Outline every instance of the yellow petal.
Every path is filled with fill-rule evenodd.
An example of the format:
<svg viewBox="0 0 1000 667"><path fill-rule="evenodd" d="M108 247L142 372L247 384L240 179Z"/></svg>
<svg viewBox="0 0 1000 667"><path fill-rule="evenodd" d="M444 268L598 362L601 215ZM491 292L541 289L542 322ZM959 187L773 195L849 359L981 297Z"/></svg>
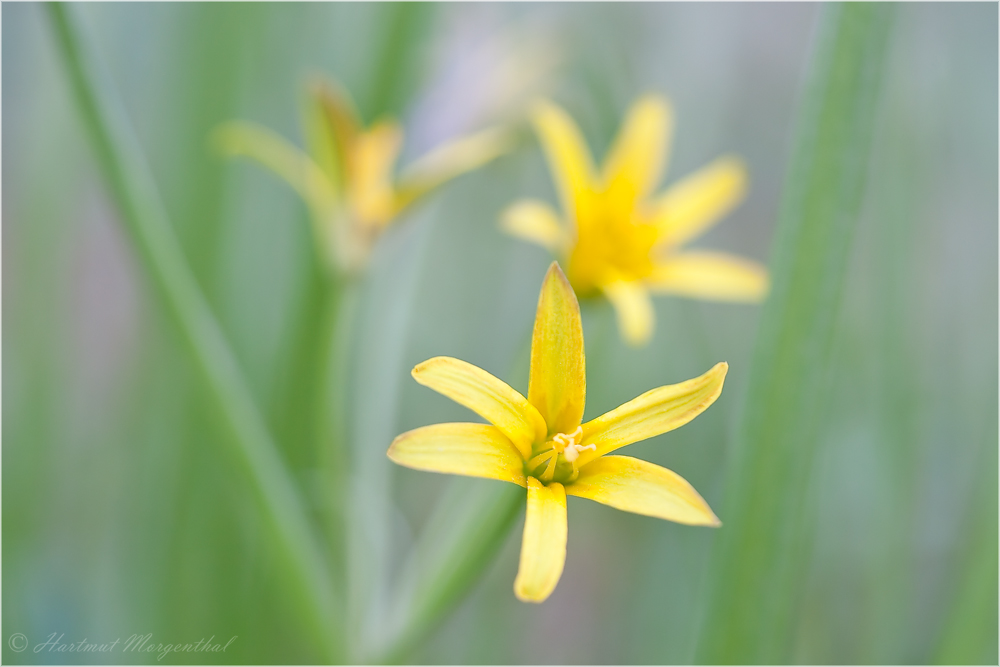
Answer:
<svg viewBox="0 0 1000 667"><path fill-rule="evenodd" d="M577 204L583 193L592 187L594 180L594 168L589 151L578 128L570 116L561 108L550 102L539 102L535 107L532 117L533 123L545 153L562 202L563 208L570 218L574 218Z"/></svg>
<svg viewBox="0 0 1000 667"><path fill-rule="evenodd" d="M338 84L322 79L315 79L310 86L310 96L321 111L330 135L332 136L337 153L337 160L342 166L348 162L350 150L362 129L357 111L348 93Z"/></svg>
<svg viewBox="0 0 1000 667"><path fill-rule="evenodd" d="M505 130L494 128L448 143L438 148L411 164L402 174L399 181L397 207L401 209L455 177L484 165L510 149L513 143L511 135Z"/></svg>
<svg viewBox="0 0 1000 667"><path fill-rule="evenodd" d="M339 196L342 192L344 179L344 147L335 132L326 108L327 84L322 81L316 81L310 86L304 102L302 111L304 136L309 155L324 172Z"/></svg>
<svg viewBox="0 0 1000 667"><path fill-rule="evenodd" d="M598 458L581 469L578 479L566 486L566 494L587 498L621 510L654 517L689 525L719 526L721 523L695 489L684 479L672 471L648 462L625 456L607 456Z"/></svg>
<svg viewBox="0 0 1000 667"><path fill-rule="evenodd" d="M514 594L523 602L543 602L552 592L556 586L563 570L566 556L567 529L566 491L560 483L553 483L546 486L533 477L529 477L526 515L518 573L514 583Z"/></svg>
<svg viewBox="0 0 1000 667"><path fill-rule="evenodd" d="M639 282L618 281L602 286L602 290L615 308L619 328L623 337L630 345L637 346L645 345L651 337L654 327L654 311L647 289Z"/></svg>
<svg viewBox="0 0 1000 667"><path fill-rule="evenodd" d="M584 345L579 305L574 291L557 263L553 261L545 277L538 302L532 341L528 401L536 407L548 426L549 434L573 432L580 423L584 409L586 389Z"/></svg>
<svg viewBox="0 0 1000 667"><path fill-rule="evenodd" d="M654 189L662 175L672 131L673 117L672 110L666 99L656 95L648 95L639 99L632 107L607 158L604 171L605 183L614 189L623 189L631 194L633 198L644 196Z"/></svg>
<svg viewBox="0 0 1000 667"><path fill-rule="evenodd" d="M702 376L678 384L665 386L649 391L621 406L583 425L582 445L596 444L596 450L582 451L577 465L581 467L598 457L622 447L675 429L689 422L711 405L721 393L728 366L726 362L720 362Z"/></svg>
<svg viewBox="0 0 1000 667"><path fill-rule="evenodd" d="M420 470L502 480L525 486L522 457L507 437L497 427L481 424L447 423L422 427L402 434L393 441L387 453L388 457L397 464Z"/></svg>
<svg viewBox="0 0 1000 667"><path fill-rule="evenodd" d="M739 158L728 156L719 159L672 185L654 205L652 216L653 223L659 228L661 243L676 246L698 236L741 202L747 189L747 176L745 167Z"/></svg>
<svg viewBox="0 0 1000 667"><path fill-rule="evenodd" d="M269 129L254 123L239 121L232 121L219 126L213 134L213 142L217 150L226 155L246 157L256 161L276 174L288 183L308 205L316 219L324 219L336 202L336 193L322 169L306 155L279 135Z"/></svg>
<svg viewBox="0 0 1000 667"><path fill-rule="evenodd" d="M766 295L770 286L766 268L753 261L723 253L691 251L672 256L655 267L653 272L647 279L647 284L652 291L704 299L744 302L760 302Z"/></svg>
<svg viewBox="0 0 1000 667"><path fill-rule="evenodd" d="M525 459L530 458L532 443L544 441L547 429L544 421L536 409L518 392L491 374L469 363L451 357L436 357L417 365L412 372L413 377L421 384L435 390L477 413L495 426L511 440Z"/></svg>
<svg viewBox="0 0 1000 667"><path fill-rule="evenodd" d="M360 222L377 227L384 227L397 213L395 194L393 186L393 168L402 146L403 136L401 127L393 121L384 120L376 123L366 131L358 135L352 147L347 177L351 203Z"/></svg>
<svg viewBox="0 0 1000 667"><path fill-rule="evenodd" d="M535 200L525 200L516 203L506 209L502 215L501 224L503 230L515 236L542 246L554 254L560 255L565 251L569 243L569 236L552 208L545 203Z"/></svg>

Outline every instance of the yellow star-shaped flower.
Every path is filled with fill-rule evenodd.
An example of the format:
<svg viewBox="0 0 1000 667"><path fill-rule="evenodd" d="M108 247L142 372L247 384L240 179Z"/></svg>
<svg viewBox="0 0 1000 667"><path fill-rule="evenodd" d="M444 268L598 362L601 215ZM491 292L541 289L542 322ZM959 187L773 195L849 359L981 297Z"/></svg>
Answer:
<svg viewBox="0 0 1000 667"><path fill-rule="evenodd" d="M582 298L602 292L614 305L623 337L635 346L647 343L655 322L649 292L716 300L753 302L761 300L769 289L766 269L752 261L718 252L680 250L682 245L703 232L742 200L746 187L746 173L740 160L726 156L676 183L660 195L652 196L664 170L672 126L672 113L666 99L649 94L634 104L598 176L579 129L565 111L548 101L537 104L532 119L554 177L564 212L564 221L544 202L533 200L518 201L504 212L502 226L510 233L539 244L565 260L570 282Z"/></svg>
<svg viewBox="0 0 1000 667"><path fill-rule="evenodd" d="M552 593L562 573L566 554L567 528L566 495L582 496L619 509L691 525L719 526L720 522L692 486L674 472L639 459L607 455L624 446L661 434L686 424L710 406L721 393L728 365L721 362L699 378L655 389L591 421L582 424L586 390L584 344L578 301L559 265L553 262L542 285L533 332L528 398L480 368L454 358L437 357L417 365L412 373L416 380L476 412L490 424L462 423L437 424L416 429L396 437L387 453L397 464L421 470L497 479L527 487L527 508L519 570L514 586L515 595L523 601L542 602Z"/></svg>
<svg viewBox="0 0 1000 667"><path fill-rule="evenodd" d="M335 268L348 274L364 267L376 239L391 222L413 203L452 178L483 165L509 148L510 140L505 131L489 129L444 145L408 166L397 178L393 173L403 142L403 128L394 120L385 117L364 128L350 97L338 86L318 79L311 87L306 100L304 125L308 152L303 152L269 129L250 122L232 121L219 128L215 137L217 147L229 155L249 157L264 165L288 182L304 200L309 208L316 238L324 255Z"/></svg>

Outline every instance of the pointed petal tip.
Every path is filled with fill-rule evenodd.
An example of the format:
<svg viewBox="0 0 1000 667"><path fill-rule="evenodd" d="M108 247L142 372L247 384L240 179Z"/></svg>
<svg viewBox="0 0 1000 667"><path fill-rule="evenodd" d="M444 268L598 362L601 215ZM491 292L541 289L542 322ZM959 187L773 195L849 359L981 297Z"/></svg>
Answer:
<svg viewBox="0 0 1000 667"><path fill-rule="evenodd" d="M387 458L396 463L398 463L396 449L397 443L402 436L397 436L392 442L386 452Z"/></svg>
<svg viewBox="0 0 1000 667"><path fill-rule="evenodd" d="M568 279L557 260L553 260L546 273L543 283L543 288L548 285L550 280L558 280L562 287L572 295L572 299L575 303L577 300L575 293Z"/></svg>

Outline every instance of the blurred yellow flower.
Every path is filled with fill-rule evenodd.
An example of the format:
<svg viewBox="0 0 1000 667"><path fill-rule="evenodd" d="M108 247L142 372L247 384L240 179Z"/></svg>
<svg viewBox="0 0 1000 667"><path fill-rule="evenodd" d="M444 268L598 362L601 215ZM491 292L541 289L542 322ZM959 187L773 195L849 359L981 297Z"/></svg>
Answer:
<svg viewBox="0 0 1000 667"><path fill-rule="evenodd" d="M231 121L218 128L214 138L217 147L225 154L254 159L287 181L306 202L323 256L335 267L349 274L364 267L374 242L388 224L415 201L452 178L483 165L507 150L510 142L507 133L498 129L490 129L444 145L411 164L396 178L393 171L403 143L403 129L394 119L381 118L365 129L350 98L338 85L317 80L310 88L306 98L304 123L307 152L303 152L269 129L251 122Z"/></svg>
<svg viewBox="0 0 1000 667"><path fill-rule="evenodd" d="M746 189L746 170L735 157L723 157L673 185L660 195L652 196L664 170L672 128L672 111L666 99L648 94L633 105L599 175L577 126L565 111L550 102L540 102L531 116L554 178L563 207L564 221L544 202L533 200L518 201L504 212L501 223L507 232L541 245L566 261L569 280L582 298L601 292L613 303L623 337L634 346L646 343L652 334L655 319L649 292L668 293L696 298L753 302L761 300L769 289L766 269L753 261L718 252L680 251L682 245L703 232L740 202Z"/></svg>
<svg viewBox="0 0 1000 667"><path fill-rule="evenodd" d="M566 555L567 525L566 495L576 495L623 510L691 525L719 526L720 522L692 486L673 471L627 456L606 456L614 450L683 426L709 407L721 393L728 365L721 362L699 378L655 389L591 421L581 424L586 394L584 343L578 303L572 288L557 264L553 262L542 285L533 332L528 398L484 370L452 357L437 357L417 365L412 372L416 380L476 412L490 424L460 423L430 425L397 436L388 451L389 458L398 464L417 469L510 481L527 488L527 508L519 570L514 586L515 595L523 601L542 602L552 593L561 575Z"/></svg>

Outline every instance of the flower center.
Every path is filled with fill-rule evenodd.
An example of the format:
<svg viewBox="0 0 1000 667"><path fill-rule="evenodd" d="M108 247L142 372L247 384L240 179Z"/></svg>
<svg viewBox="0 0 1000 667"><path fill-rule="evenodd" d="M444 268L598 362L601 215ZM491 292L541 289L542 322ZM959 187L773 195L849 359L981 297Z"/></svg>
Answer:
<svg viewBox="0 0 1000 667"><path fill-rule="evenodd" d="M527 472L544 483L548 483L553 481L570 482L576 479L579 473L576 462L583 450L596 450L596 444L582 446L579 442L582 438L582 427L578 427L570 434L559 433L546 443L546 448L540 453L532 458L527 465Z"/></svg>

